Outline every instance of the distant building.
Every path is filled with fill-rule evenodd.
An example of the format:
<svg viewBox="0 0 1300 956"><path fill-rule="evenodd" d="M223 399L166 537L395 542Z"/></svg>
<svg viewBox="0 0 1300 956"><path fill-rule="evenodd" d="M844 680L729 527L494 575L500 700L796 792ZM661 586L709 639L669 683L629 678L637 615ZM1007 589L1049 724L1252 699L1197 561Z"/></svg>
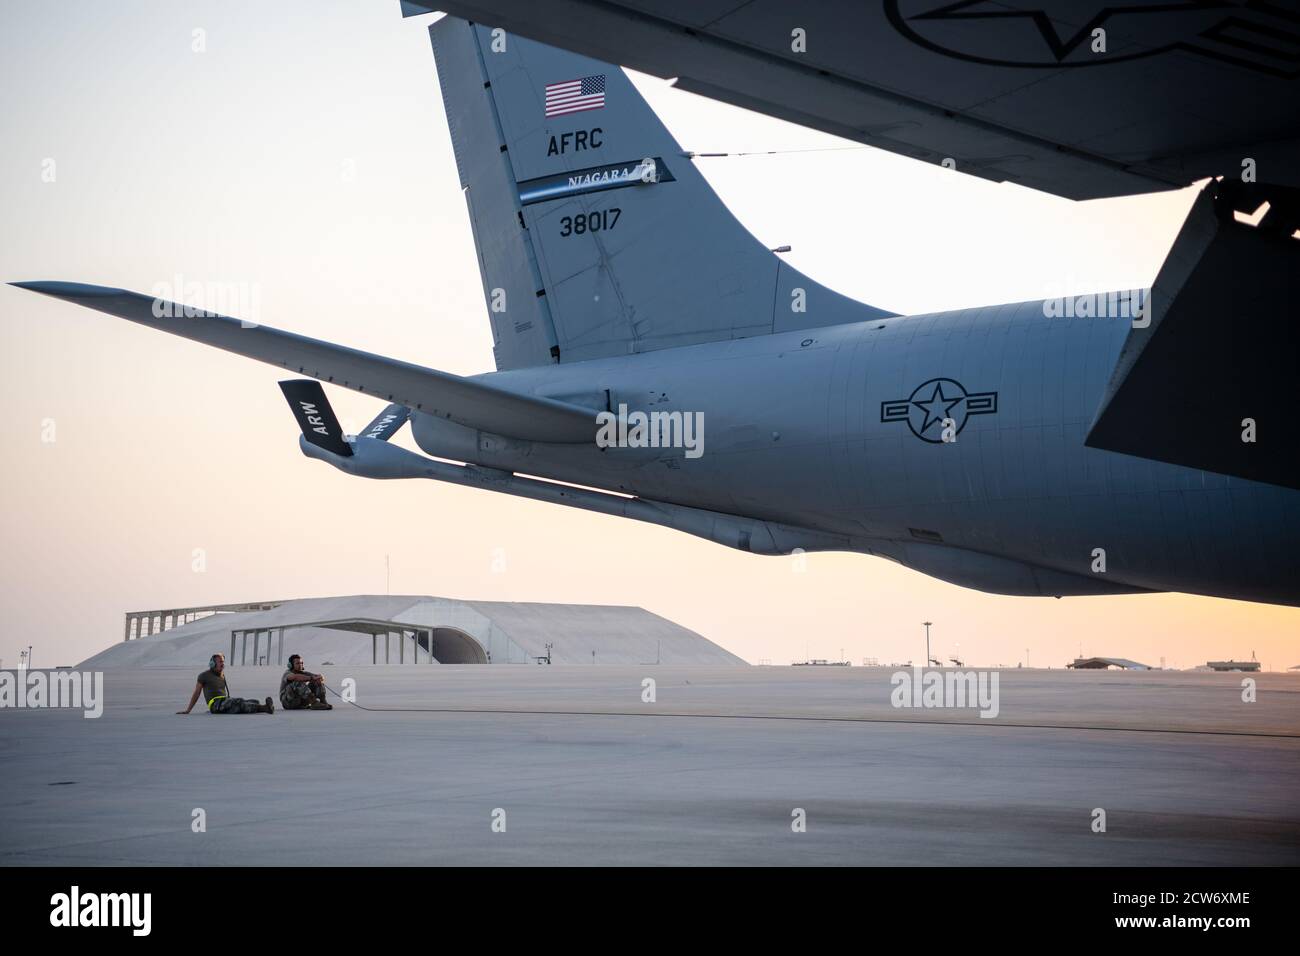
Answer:
<svg viewBox="0 0 1300 956"><path fill-rule="evenodd" d="M1260 671L1262 665L1257 661L1240 662L1228 660L1230 661L1209 661L1205 666L1209 669L1215 671L1244 671L1255 672Z"/></svg>
<svg viewBox="0 0 1300 956"><path fill-rule="evenodd" d="M1104 670L1113 667L1130 670L1152 670L1150 666L1127 659L1098 657L1076 658L1072 663L1066 664L1067 668L1078 669L1099 669Z"/></svg>
<svg viewBox="0 0 1300 956"><path fill-rule="evenodd" d="M204 666L215 651L225 654L228 666L284 666L292 653L302 654L313 668L322 664L416 664L743 665L747 662L695 632L639 607L470 601L415 595L355 595L127 613L126 638L78 665L82 668Z"/></svg>

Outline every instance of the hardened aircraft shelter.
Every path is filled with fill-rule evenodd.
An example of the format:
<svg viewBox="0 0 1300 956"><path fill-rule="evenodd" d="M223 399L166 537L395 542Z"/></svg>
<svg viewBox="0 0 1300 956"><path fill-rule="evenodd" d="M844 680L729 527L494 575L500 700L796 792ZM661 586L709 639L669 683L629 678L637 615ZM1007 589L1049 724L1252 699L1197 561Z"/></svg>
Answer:
<svg viewBox="0 0 1300 956"><path fill-rule="evenodd" d="M202 606L126 613L125 639L79 665L88 668L204 666L214 652L224 653L229 667L284 666L292 653L302 654L313 664L539 664L745 664L742 660L697 633L638 607L618 606L464 601L431 596L359 595Z"/></svg>

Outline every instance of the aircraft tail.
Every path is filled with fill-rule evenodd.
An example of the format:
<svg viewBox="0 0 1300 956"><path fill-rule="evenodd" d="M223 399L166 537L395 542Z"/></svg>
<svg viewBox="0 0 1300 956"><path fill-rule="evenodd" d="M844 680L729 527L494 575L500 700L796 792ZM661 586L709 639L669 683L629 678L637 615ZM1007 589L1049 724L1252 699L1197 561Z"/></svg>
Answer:
<svg viewBox="0 0 1300 956"><path fill-rule="evenodd" d="M429 27L461 184L468 204L492 326L498 370L612 356L726 339L867 320L888 315L816 284L763 247L728 211L619 67L448 16Z"/></svg>

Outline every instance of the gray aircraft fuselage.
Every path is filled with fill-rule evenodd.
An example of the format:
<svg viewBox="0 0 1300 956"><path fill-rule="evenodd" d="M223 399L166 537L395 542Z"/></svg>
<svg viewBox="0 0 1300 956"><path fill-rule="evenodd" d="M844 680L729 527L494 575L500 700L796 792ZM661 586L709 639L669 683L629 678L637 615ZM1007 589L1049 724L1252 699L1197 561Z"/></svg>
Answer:
<svg viewBox="0 0 1300 956"><path fill-rule="evenodd" d="M703 413L703 453L693 460L677 450L554 445L495 438L418 413L412 420L416 441L427 453L702 509L850 536L856 549L884 555L957 583L1002 593L1119 593L1142 590L1179 591L1278 604L1300 604L1300 492L1090 448L1085 437L1130 325L1128 318L1045 318L1042 302L1032 302L865 322L479 376L517 391L588 402L608 388L609 406ZM1078 589L1045 582L1040 592L1022 584L1026 566L1042 580L1077 581ZM951 441L942 441L939 415L948 419Z"/></svg>

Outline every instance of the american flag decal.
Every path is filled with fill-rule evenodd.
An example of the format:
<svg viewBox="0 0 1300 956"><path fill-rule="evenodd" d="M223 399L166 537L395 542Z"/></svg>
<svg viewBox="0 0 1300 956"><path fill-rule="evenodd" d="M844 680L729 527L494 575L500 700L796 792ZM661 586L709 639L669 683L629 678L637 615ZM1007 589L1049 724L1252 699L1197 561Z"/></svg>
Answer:
<svg viewBox="0 0 1300 956"><path fill-rule="evenodd" d="M606 75L601 74L547 85L545 89L545 116L550 117L603 108L605 104Z"/></svg>

